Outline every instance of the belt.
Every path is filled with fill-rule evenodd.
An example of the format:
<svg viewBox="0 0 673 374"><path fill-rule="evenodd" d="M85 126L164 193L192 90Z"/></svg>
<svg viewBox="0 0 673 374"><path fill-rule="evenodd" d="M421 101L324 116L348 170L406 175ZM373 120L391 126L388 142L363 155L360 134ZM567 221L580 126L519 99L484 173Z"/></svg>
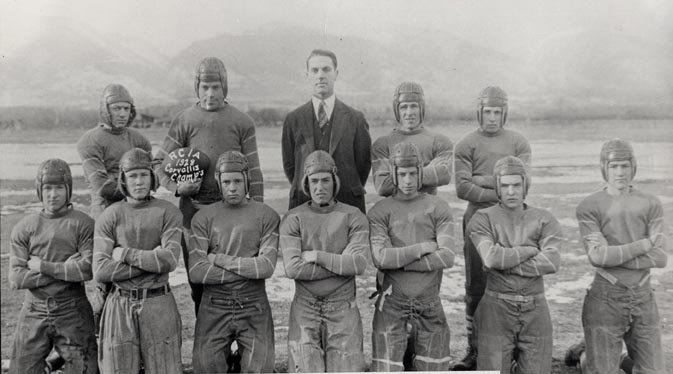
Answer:
<svg viewBox="0 0 673 374"><path fill-rule="evenodd" d="M496 298L506 300L520 302L528 302L532 301L541 296L544 296L544 293L542 293L531 295L524 295L508 294L495 292L488 289L486 289L485 294Z"/></svg>
<svg viewBox="0 0 673 374"><path fill-rule="evenodd" d="M601 268L597 268L595 272L613 285L620 285L625 287L630 288L622 283L619 279L605 270ZM647 274L637 285L637 287L641 287L646 284L649 280L650 278L650 274Z"/></svg>
<svg viewBox="0 0 673 374"><path fill-rule="evenodd" d="M139 300L161 296L168 294L171 290L169 285L164 285L166 286L151 289L139 288L130 289L130 290L120 288L115 286L115 290L122 296L129 297L132 301Z"/></svg>

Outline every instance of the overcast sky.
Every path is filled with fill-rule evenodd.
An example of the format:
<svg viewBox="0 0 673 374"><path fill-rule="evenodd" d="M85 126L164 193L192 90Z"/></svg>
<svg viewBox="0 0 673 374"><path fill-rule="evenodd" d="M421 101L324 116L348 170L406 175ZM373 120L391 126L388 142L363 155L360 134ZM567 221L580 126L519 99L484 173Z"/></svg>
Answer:
<svg viewBox="0 0 673 374"><path fill-rule="evenodd" d="M0 0L0 48L4 57L11 56L12 51L31 40L52 17L64 18L106 35L140 38L171 57L194 41L225 33L237 34L253 30L267 23L280 22L318 29L330 34L351 36L355 35L378 40L389 41L390 31L403 29L407 26L442 31L485 46L509 53L523 52L530 46L558 34L588 27L610 32L631 34L669 47L673 40L673 0L580 0L558 1L527 0L513 1L491 0L384 1L330 0L237 1L121 0L103 1L95 0L56 1L40 0Z"/></svg>

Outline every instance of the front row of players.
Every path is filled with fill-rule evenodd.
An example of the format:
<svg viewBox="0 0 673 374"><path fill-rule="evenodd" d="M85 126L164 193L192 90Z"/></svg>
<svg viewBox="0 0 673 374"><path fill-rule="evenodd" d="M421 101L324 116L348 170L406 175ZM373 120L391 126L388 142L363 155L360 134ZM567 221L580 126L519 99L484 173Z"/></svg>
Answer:
<svg viewBox="0 0 673 374"><path fill-rule="evenodd" d="M420 191L424 160L413 143L399 143L392 148L390 159L395 194L376 203L366 218L358 209L334 200L340 186L334 161L324 150L312 153L305 161L303 188L311 200L289 211L283 221L266 205L249 199L249 169L245 156L232 150L221 155L214 173L224 200L200 210L192 220L188 270L191 282L204 284L204 295L196 322L193 358L195 372L227 372L232 343L238 343L242 372L271 372L274 368L274 327L263 280L272 276L280 246L287 275L297 282L289 317L288 347L289 371L364 371L362 321L357 305L355 276L365 271L369 246L374 264L379 269L372 337L372 371L448 370L450 333L439 294L443 270L453 266L455 246L448 203L437 197ZM12 231L9 281L14 288L28 289L18 324L10 368L11 373L38 373L44 371L44 360L53 347L65 359L69 373L124 372L181 373L181 321L167 275L177 267L182 233L181 214L173 204L150 196L157 185L150 153L134 148L121 158L119 188L127 198L105 210L96 222L71 207L72 179L67 163L50 159L40 166L35 184L44 209L21 220ZM601 150L601 168L608 187L586 198L576 209L580 229L591 264L597 267L596 277L586 297L582 317L586 341L584 372L598 372L618 367L623 339L636 371L661 372L663 364L657 310L649 283L649 268L666 266L662 207L658 200L629 186L637 166L629 143L612 139ZM551 372L552 324L545 298L542 276L559 270L562 228L550 212L524 204L531 180L524 162L510 155L495 163L494 180L499 204L477 211L466 228L487 270L486 292L475 313L479 369L505 372L538 373ZM82 284L93 277L98 281L114 283L103 312L97 349L92 311ZM404 357L411 352L411 367L405 367Z"/></svg>

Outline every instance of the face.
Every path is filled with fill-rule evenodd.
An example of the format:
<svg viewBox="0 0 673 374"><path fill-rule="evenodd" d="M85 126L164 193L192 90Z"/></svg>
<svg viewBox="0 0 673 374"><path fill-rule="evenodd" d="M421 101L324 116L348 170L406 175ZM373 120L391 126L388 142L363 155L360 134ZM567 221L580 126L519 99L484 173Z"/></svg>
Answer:
<svg viewBox="0 0 673 374"><path fill-rule="evenodd" d="M225 98L223 89L221 81L211 82L205 82L201 81L199 84L199 93L200 107L208 111L215 111L223 107Z"/></svg>
<svg viewBox="0 0 673 374"><path fill-rule="evenodd" d="M318 56L320 55L311 57L308 61L308 67L307 76L313 89L313 96L322 99L330 97L334 92L334 85L337 79L338 73L331 58L327 56Z"/></svg>
<svg viewBox="0 0 673 374"><path fill-rule="evenodd" d="M310 175L308 178L309 188L312 200L316 205L327 204L332 200L334 191L334 182L332 174L328 172L320 172Z"/></svg>
<svg viewBox="0 0 673 374"><path fill-rule="evenodd" d="M483 107L482 112L482 129L487 133L493 134L498 132L502 126L503 111L502 107Z"/></svg>
<svg viewBox="0 0 673 374"><path fill-rule="evenodd" d="M110 115L112 126L119 128L124 127L128 124L131 112L131 104L127 102L116 102L108 105L108 110Z"/></svg>
<svg viewBox="0 0 673 374"><path fill-rule="evenodd" d="M398 167L397 170L398 191L407 197L411 197L415 196L418 192L418 167Z"/></svg>
<svg viewBox="0 0 673 374"><path fill-rule="evenodd" d="M632 169L631 162L627 160L621 161L610 161L608 164L608 174L607 172L608 180L608 185L613 189L619 191L623 191L627 189L630 185L632 178Z"/></svg>
<svg viewBox="0 0 673 374"><path fill-rule="evenodd" d="M42 187L42 200L43 206L46 211L50 213L55 213L65 207L67 202L67 188L65 184L44 184Z"/></svg>
<svg viewBox="0 0 673 374"><path fill-rule="evenodd" d="M220 174L220 181L221 189L225 202L232 205L237 205L242 203L246 195L245 180L242 172L226 172Z"/></svg>
<svg viewBox="0 0 673 374"><path fill-rule="evenodd" d="M398 107L399 108L400 122L400 126L403 130L408 131L414 130L420 126L421 120L421 108L418 102L401 102Z"/></svg>
<svg viewBox="0 0 673 374"><path fill-rule="evenodd" d="M501 201L504 206L512 210L522 208L524 200L524 183L522 175L504 175L500 177L500 187Z"/></svg>
<svg viewBox="0 0 673 374"><path fill-rule="evenodd" d="M151 171L147 169L134 169L129 171L125 172L126 188L131 198L137 200L141 200L146 198L150 194L152 179Z"/></svg>

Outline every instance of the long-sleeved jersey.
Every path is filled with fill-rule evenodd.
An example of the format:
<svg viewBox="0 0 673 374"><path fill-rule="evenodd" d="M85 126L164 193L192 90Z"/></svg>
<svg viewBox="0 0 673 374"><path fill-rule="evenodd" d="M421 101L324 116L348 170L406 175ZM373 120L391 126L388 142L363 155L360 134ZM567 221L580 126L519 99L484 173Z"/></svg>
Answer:
<svg viewBox="0 0 673 374"><path fill-rule="evenodd" d="M248 279L267 279L273 274L277 259L279 237L278 230L280 219L278 215L273 209L262 203L251 200L237 205L231 205L223 201L206 206L197 213L192 220L189 257L189 276L191 281L198 284L217 285L227 284L227 289L237 289L244 285ZM211 261L207 256L211 254L215 255Z"/></svg>
<svg viewBox="0 0 673 374"><path fill-rule="evenodd" d="M531 163L531 149L527 140L517 132L506 129L502 129L495 134L491 134L478 130L467 135L456 144L455 151L455 172L456 190L458 198L468 201L472 208L480 209L496 204L498 200L494 186L490 188L480 186L472 181L473 176L484 176L492 179L495 164L498 160L506 156L514 156L519 158L530 167Z"/></svg>
<svg viewBox="0 0 673 374"><path fill-rule="evenodd" d="M92 205L100 206L99 212L112 203L122 200L125 196L117 188L117 180L119 173L119 162L123 154L134 148L140 148L150 153L152 149L150 141L135 129L127 128L112 128L108 125L101 123L96 127L87 131L80 139L77 144L77 149L82 162L84 174L91 190Z"/></svg>
<svg viewBox="0 0 673 374"><path fill-rule="evenodd" d="M368 212L372 258L375 266L384 273L383 283L392 282L394 292L400 291L408 297L415 297L430 289L439 293L443 269L452 267L455 255L453 251L455 244L449 204L437 196L420 193L416 198L405 200L396 195L379 201ZM423 254L421 246L429 244L438 248L429 254Z"/></svg>
<svg viewBox="0 0 673 374"><path fill-rule="evenodd" d="M656 197L632 188L627 194L618 196L609 195L604 189L585 198L577 207L576 214L582 238L591 233L599 233L607 240L607 245L583 240L590 262L595 266L603 269L626 285L636 285L650 273L650 267L665 267L667 262L665 229L662 205Z"/></svg>
<svg viewBox="0 0 673 374"><path fill-rule="evenodd" d="M316 207L309 201L289 211L280 224L280 243L286 275L302 285L313 294L319 297L327 296L346 283L355 281L354 276L364 273L367 263L366 253L369 249L369 229L366 217L357 208L338 202L326 207ZM305 262L301 254L305 251L318 251L316 263Z"/></svg>
<svg viewBox="0 0 673 374"><path fill-rule="evenodd" d="M98 219L95 226L93 265L94 277L101 282L112 282L121 289L145 288L151 289L168 285L168 273L174 270L177 266L181 249L182 216L179 210L169 202L151 197L145 201L125 201L115 204L105 210ZM125 248L120 262L112 258L113 249L117 247Z"/></svg>
<svg viewBox="0 0 673 374"><path fill-rule="evenodd" d="M37 297L41 299L57 295L70 286L71 282L84 282L92 279L92 259L94 224L93 219L84 213L70 208L55 214L51 214L45 211L27 216L17 223L12 230L10 242L10 271L8 276L11 288L16 289L28 289ZM28 269L27 263L31 255L42 258L39 272Z"/></svg>
<svg viewBox="0 0 673 374"><path fill-rule="evenodd" d="M564 239L560 224L550 212L525 205L522 211L513 212L499 204L478 211L471 219L466 230L481 257L487 273L487 288L495 292L525 295L532 295L544 292L543 275L557 272L560 265L560 250Z"/></svg>
<svg viewBox="0 0 673 374"><path fill-rule="evenodd" d="M398 129L393 130L390 134L381 137L375 141L372 147L372 173L377 193L382 196L391 196L395 190L393 183L392 168L389 157L393 146L399 143L406 142L414 143L418 148L423 158L423 174L421 191L435 195L438 186L450 184L453 161L453 143L446 137L421 127L412 131L405 131Z"/></svg>
<svg viewBox="0 0 673 374"><path fill-rule="evenodd" d="M217 161L219 156L226 151L239 151L245 155L249 164L250 188L250 197L257 201L263 201L263 179L259 159L254 122L249 116L228 104L216 111L203 110L197 102L196 104L180 112L174 119L161 149L156 153L156 157L160 162L173 150L184 147L196 148L208 156L210 164L203 177L201 187L197 194L191 197L199 203L206 204L221 200L221 194L214 176ZM177 186L160 166L155 169L160 178L160 184L175 193Z"/></svg>

